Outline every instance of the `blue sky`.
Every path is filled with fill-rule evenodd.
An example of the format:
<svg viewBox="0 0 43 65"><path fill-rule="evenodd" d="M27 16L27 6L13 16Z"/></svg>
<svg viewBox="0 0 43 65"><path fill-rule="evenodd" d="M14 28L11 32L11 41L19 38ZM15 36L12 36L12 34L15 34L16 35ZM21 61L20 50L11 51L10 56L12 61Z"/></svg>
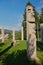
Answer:
<svg viewBox="0 0 43 65"><path fill-rule="evenodd" d="M23 20L23 16L26 4L29 0L0 0L0 27L3 26L6 28L10 28L15 27L17 29L15 30L19 30L21 27L21 25ZM40 12L40 10L43 6L43 0L30 0L30 1L35 7L38 12Z"/></svg>

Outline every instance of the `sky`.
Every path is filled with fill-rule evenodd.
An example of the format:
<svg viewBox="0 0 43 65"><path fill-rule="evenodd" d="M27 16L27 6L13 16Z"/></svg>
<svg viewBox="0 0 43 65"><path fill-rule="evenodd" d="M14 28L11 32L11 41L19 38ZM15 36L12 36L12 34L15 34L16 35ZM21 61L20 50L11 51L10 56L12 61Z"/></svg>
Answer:
<svg viewBox="0 0 43 65"><path fill-rule="evenodd" d="M22 23L23 19L23 15L25 10L25 7L27 3L29 0L0 0L0 28L3 26L8 29L12 29L13 26L16 30L20 30L21 28ZM37 12L40 12L40 10L43 6L43 0L30 0L30 1L35 7Z"/></svg>

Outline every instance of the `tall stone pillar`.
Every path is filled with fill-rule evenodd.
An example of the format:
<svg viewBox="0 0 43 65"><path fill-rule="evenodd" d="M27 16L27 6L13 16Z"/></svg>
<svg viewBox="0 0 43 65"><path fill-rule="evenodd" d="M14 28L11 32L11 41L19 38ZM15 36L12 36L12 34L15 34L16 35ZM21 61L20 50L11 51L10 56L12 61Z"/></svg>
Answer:
<svg viewBox="0 0 43 65"><path fill-rule="evenodd" d="M35 28L36 30L35 21L35 20L33 8L31 5L28 5L26 8L26 17L27 29L27 55L29 60L35 60L36 58L36 34L35 36L36 33Z"/></svg>
<svg viewBox="0 0 43 65"><path fill-rule="evenodd" d="M3 26L1 30L2 36L2 42L4 42L4 28Z"/></svg>
<svg viewBox="0 0 43 65"><path fill-rule="evenodd" d="M21 32L21 39L24 40L23 31L23 27L22 25Z"/></svg>
<svg viewBox="0 0 43 65"><path fill-rule="evenodd" d="M12 29L13 35L13 42L15 42L15 29L14 28Z"/></svg>
<svg viewBox="0 0 43 65"><path fill-rule="evenodd" d="M41 41L43 44L43 23L41 24L40 25L40 33Z"/></svg>

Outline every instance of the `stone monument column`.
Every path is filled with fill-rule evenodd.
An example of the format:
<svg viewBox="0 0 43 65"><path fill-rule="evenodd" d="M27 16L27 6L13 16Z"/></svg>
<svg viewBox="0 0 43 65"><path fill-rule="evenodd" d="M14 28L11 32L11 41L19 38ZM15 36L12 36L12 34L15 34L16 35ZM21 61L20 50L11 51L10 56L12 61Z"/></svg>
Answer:
<svg viewBox="0 0 43 65"><path fill-rule="evenodd" d="M21 32L21 39L24 40L23 31L23 27L22 25Z"/></svg>
<svg viewBox="0 0 43 65"><path fill-rule="evenodd" d="M35 60L36 58L36 30L35 32L36 27L35 23L35 19L34 14L35 16L33 9L34 8L30 5L29 4L26 8L26 17L27 29L27 56L29 60Z"/></svg>
<svg viewBox="0 0 43 65"><path fill-rule="evenodd" d="M15 42L15 29L14 28L12 29L13 35L13 42Z"/></svg>
<svg viewBox="0 0 43 65"><path fill-rule="evenodd" d="M3 26L1 30L2 36L2 42L4 42L4 28Z"/></svg>

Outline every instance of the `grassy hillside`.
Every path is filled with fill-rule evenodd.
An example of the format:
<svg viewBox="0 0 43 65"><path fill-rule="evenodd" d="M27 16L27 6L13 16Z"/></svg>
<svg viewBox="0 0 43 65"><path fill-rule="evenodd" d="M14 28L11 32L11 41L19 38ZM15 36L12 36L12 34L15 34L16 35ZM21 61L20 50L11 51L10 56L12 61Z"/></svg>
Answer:
<svg viewBox="0 0 43 65"><path fill-rule="evenodd" d="M27 45L26 41L21 41L17 42L20 44L16 46L11 46L11 40L9 41L10 40L6 41L4 42L6 43L1 43L0 41L0 65L43 65L43 44L42 46L39 42L37 45L38 49L39 48L41 49L37 51L37 55L40 59L41 61L42 62L38 64L38 63L33 62L29 62L27 58L27 54L26 51Z"/></svg>

